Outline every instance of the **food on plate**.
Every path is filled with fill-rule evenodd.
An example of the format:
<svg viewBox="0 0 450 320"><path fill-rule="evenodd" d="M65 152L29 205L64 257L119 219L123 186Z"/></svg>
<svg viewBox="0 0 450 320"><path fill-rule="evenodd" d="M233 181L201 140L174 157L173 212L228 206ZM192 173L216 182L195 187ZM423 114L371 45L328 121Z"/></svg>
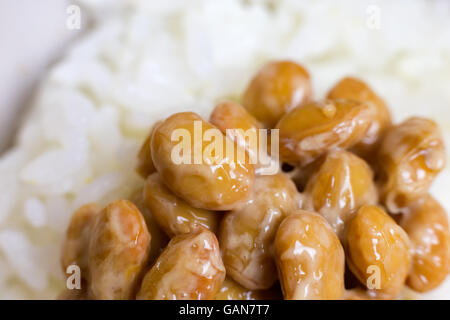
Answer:
<svg viewBox="0 0 450 320"><path fill-rule="evenodd" d="M188 233L199 225L200 225L216 233L218 228L219 221L222 214L212 211L193 207L188 204L182 199L173 194L163 183L158 173L154 173L148 177L144 189L144 200L145 204L153 216L158 225L168 236L172 237L179 234Z"/></svg>
<svg viewBox="0 0 450 320"><path fill-rule="evenodd" d="M227 277L222 284L222 286L216 295L215 299L218 300L267 300L280 299L279 289L275 287L268 290L250 290L240 285L233 280Z"/></svg>
<svg viewBox="0 0 450 320"><path fill-rule="evenodd" d="M300 65L292 61L275 61L267 64L254 76L244 93L242 99L243 106L259 121L269 128L273 128L280 118L287 112L310 99L312 95L312 87L308 71Z"/></svg>
<svg viewBox="0 0 450 320"><path fill-rule="evenodd" d="M146 274L143 280L136 298L140 300L205 300L214 299L225 278L225 271L220 254L219 246L216 236L209 230L199 227L198 229L188 234L182 234L172 238L166 248L162 253L155 264Z"/></svg>
<svg viewBox="0 0 450 320"><path fill-rule="evenodd" d="M145 193L142 189L131 197L131 200L136 206L139 210L144 218L146 224L148 228L149 233L151 237L150 245L148 251L148 265L153 265L156 260L159 256L170 240L169 236L162 229L159 225L156 219L154 214L150 211L144 200ZM144 189L145 192L145 186Z"/></svg>
<svg viewBox="0 0 450 320"><path fill-rule="evenodd" d="M410 240L406 233L384 210L377 206L366 205L360 208L358 212L349 223L346 235L345 242L348 266L352 272L366 288L382 295L394 298L400 293L409 271L411 259L410 252Z"/></svg>
<svg viewBox="0 0 450 320"><path fill-rule="evenodd" d="M323 217L315 213L306 211L298 211L285 218L278 229L274 243L277 267L284 298L288 300L323 299L341 299L344 292L344 273L345 257L343 248L338 238L330 226Z"/></svg>
<svg viewBox="0 0 450 320"><path fill-rule="evenodd" d="M261 168L270 166L271 159L269 155L271 151L269 131L261 130L265 127L258 121L239 104L234 102L226 101L217 105L212 112L210 118L210 122L222 131L225 135L247 151L250 163L254 165L255 170L255 174L261 174Z"/></svg>
<svg viewBox="0 0 450 320"><path fill-rule="evenodd" d="M221 223L219 241L228 275L240 284L249 289L256 290L269 289L277 281L275 263L272 251L274 238L279 225L284 218L298 208L298 195L294 183L285 175L281 173L276 175L260 176L256 178L254 193L245 206L237 210L233 210L226 214Z"/></svg>
<svg viewBox="0 0 450 320"><path fill-rule="evenodd" d="M254 180L254 166L246 161L245 150L242 149L243 159L227 153L227 146L235 146L233 142L225 136L215 127L193 112L184 112L172 115L155 128L151 141L151 153L154 164L165 184L178 196L194 207L212 210L230 210L237 207L248 199L252 191ZM240 149L237 145L235 148L238 153Z"/></svg>
<svg viewBox="0 0 450 320"><path fill-rule="evenodd" d="M438 126L431 119L411 118L399 124L392 125L389 111L383 101L361 80L345 77L330 92L327 99L316 99L312 96L308 73L294 62L276 61L263 67L247 88L242 103L227 101L217 103L208 121L193 112L179 112L167 115L153 127L137 154L137 169L141 183L129 200L113 200L102 210L95 204L82 205L73 215L66 233L61 262L64 269L73 264L78 265L82 273L82 288L76 291L64 290L59 299L215 299L219 300L284 299L403 299L407 290L426 292L438 287L448 275L450 259L450 231L446 213L440 204L428 194L430 184L445 165L444 145ZM271 147L279 143L280 158L284 163L275 160L276 172L258 171L260 164L251 163L251 156L259 156L260 132L267 133L267 127L278 131L279 135L266 136ZM251 145L245 130L259 138ZM264 156L272 161L278 155L264 151ZM230 134L229 130L237 130L241 137ZM270 91L280 82L280 91Z"/></svg>
<svg viewBox="0 0 450 320"><path fill-rule="evenodd" d="M419 292L424 292L429 291L439 286L445 279L449 271L450 265L450 233L447 215L442 206L430 195L426 195L417 199L412 203L408 205L400 220L399 224L406 232L410 238L412 250L412 265L407 278L406 283L409 287Z"/></svg>
<svg viewBox="0 0 450 320"><path fill-rule="evenodd" d="M386 130L390 127L392 123L390 111L383 100L362 80L352 77L345 77L338 82L330 91L326 97L330 99L347 99L354 100L359 102L372 104L376 110L376 114L364 138L351 149L354 152L368 161L371 161L376 152L380 142Z"/></svg>
<svg viewBox="0 0 450 320"><path fill-rule="evenodd" d="M408 201L427 193L428 189L438 173L442 171L445 165L445 151L442 134L437 124L432 120L420 117L412 117L389 129L382 141L378 154L377 165L379 176L380 193L382 201L391 213L397 213L406 205Z"/></svg>
<svg viewBox="0 0 450 320"><path fill-rule="evenodd" d="M151 238L143 216L134 204L126 200L118 200L111 203L97 214L93 223L89 241L87 256L89 278L88 283L88 294L95 299L132 299L140 273L146 265Z"/></svg>
<svg viewBox="0 0 450 320"><path fill-rule="evenodd" d="M362 140L374 119L376 115L374 107L370 104L357 102L352 100L338 99L334 100L326 99L327 100L314 101L300 105L284 115L277 124L276 128L280 130L279 134L280 140L280 159L286 162L305 166L331 150L344 149L351 147Z"/></svg>
<svg viewBox="0 0 450 320"><path fill-rule="evenodd" d="M158 123L156 123L151 130L149 134L142 145L140 149L137 157L138 159L138 163L136 169L137 172L144 178L145 178L157 170L155 168L154 166L151 154L151 138L154 131Z"/></svg>
<svg viewBox="0 0 450 320"><path fill-rule="evenodd" d="M305 207L313 211L318 212L325 217L336 233L341 236L346 223L351 217L362 205L375 204L378 202L377 190L373 178L373 173L369 166L365 161L354 154L347 151L332 151L325 156L322 164L309 180L304 191L305 197Z"/></svg>
<svg viewBox="0 0 450 320"><path fill-rule="evenodd" d="M93 204L86 204L73 213L71 220L67 229L66 236L61 255L61 264L64 273L70 265L75 264L80 268L81 276L86 279L88 269L87 268L87 249L89 244L92 226L93 226L93 221L96 215L101 209L96 204L92 203Z"/></svg>

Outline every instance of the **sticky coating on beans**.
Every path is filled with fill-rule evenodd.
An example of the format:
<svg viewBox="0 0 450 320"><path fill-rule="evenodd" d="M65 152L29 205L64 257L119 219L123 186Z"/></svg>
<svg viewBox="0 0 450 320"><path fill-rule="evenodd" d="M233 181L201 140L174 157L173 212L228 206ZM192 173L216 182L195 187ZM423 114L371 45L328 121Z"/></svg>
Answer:
<svg viewBox="0 0 450 320"><path fill-rule="evenodd" d="M386 295L391 298L396 297L400 292L405 282L410 266L411 259L410 252L410 241L405 231L381 208L377 206L362 206L349 224L345 241L348 266L352 272L366 288Z"/></svg>
<svg viewBox="0 0 450 320"><path fill-rule="evenodd" d="M409 236L413 252L412 259L412 266L408 274L407 285L411 288L419 292L426 292L436 288L444 281L450 271L450 232L447 214L442 206L430 195L424 195L408 205L400 220L400 224Z"/></svg>
<svg viewBox="0 0 450 320"><path fill-rule="evenodd" d="M351 147L362 140L375 116L375 112L374 107L368 104L356 102L351 100L338 99L336 100L326 100L307 103L293 109L282 117L275 127L279 130L280 156L281 160L301 166L305 166L331 150L343 149Z"/></svg>
<svg viewBox="0 0 450 320"><path fill-rule="evenodd" d="M280 118L287 112L310 99L312 95L312 87L308 71L300 65L291 61L276 61L267 64L254 76L244 93L242 99L242 104L254 117L268 128L273 128Z"/></svg>
<svg viewBox="0 0 450 320"><path fill-rule="evenodd" d="M429 119L418 117L412 117L397 125L388 130L382 142L378 153L377 164L377 169L379 177L378 181L381 195L381 199L390 212L395 213L399 212L409 201L426 194L431 184L438 173L442 171L445 165L445 150L442 135L438 126L435 122Z"/></svg>
<svg viewBox="0 0 450 320"><path fill-rule="evenodd" d="M111 203L96 216L91 234L88 251L89 287L89 294L92 298L100 300L115 300L132 299L140 273L146 265L151 238L142 215L134 204L126 200L119 200Z"/></svg>
<svg viewBox="0 0 450 320"><path fill-rule="evenodd" d="M416 293L437 289L450 273L450 232L447 214L439 202L428 193L433 180L444 168L446 159L443 138L438 125L430 119L413 117L393 126L389 109L379 94L360 79L346 76L332 88L324 100L313 100L310 76L304 67L292 61L275 61L265 65L252 79L239 102L223 101L216 105L207 122L194 112L180 112L156 122L137 153L136 171L143 179L132 181L122 190L112 189L95 201L102 203L117 193L129 200L114 200L102 209L95 204L88 204L75 211L68 226L61 256L62 271L75 264L81 269L81 289L63 290L57 298L66 300L109 299L173 300L331 299L354 300L417 299ZM255 156L260 161L261 151L265 152L264 163L253 163ZM259 134L270 129L265 142ZM250 134L257 137L251 145ZM265 151L260 148L263 143L267 143Z"/></svg>
<svg viewBox="0 0 450 320"><path fill-rule="evenodd" d="M169 189L193 207L211 210L230 210L236 208L247 200L251 193L254 182L254 168L245 158L246 152L242 149L244 156L243 160L233 154L230 157L226 150L227 145L238 149L233 142L222 134L219 130L196 114L191 112L174 114L157 126L152 136L151 149L153 162L163 181ZM214 141L207 141L199 132L205 133L209 130L212 135L209 139Z"/></svg>
<svg viewBox="0 0 450 320"><path fill-rule="evenodd" d="M86 280L88 273L88 247L89 243L94 219L96 215L101 209L96 203L90 203L79 208L72 216L69 225L67 229L65 241L62 248L61 261L63 272L65 274L69 265L77 265L80 269L82 278Z"/></svg>
<svg viewBox="0 0 450 320"><path fill-rule="evenodd" d="M344 251L339 240L325 219L316 213L300 210L283 220L276 234L275 241L275 254L278 272L285 300L326 299L341 299L344 292L344 270L345 260Z"/></svg>
<svg viewBox="0 0 450 320"><path fill-rule="evenodd" d="M369 204L376 204L378 201L377 189L373 180L373 174L371 169L365 161L352 153L345 151L334 151L326 155L322 164L318 170L309 180L304 191L305 199L305 203L304 208L313 211L318 212L325 217L336 233L341 237L346 224L351 217L362 205Z"/></svg>
<svg viewBox="0 0 450 320"><path fill-rule="evenodd" d="M222 214L208 210L195 208L188 204L182 199L173 194L162 182L158 173L154 173L148 177L144 189L144 202L151 212L155 220L158 224L166 233L170 237L181 234L191 232L196 226L200 225L214 232L218 230L218 224Z"/></svg>
<svg viewBox="0 0 450 320"><path fill-rule="evenodd" d="M267 290L251 290L247 289L239 284L233 280L227 277L223 283L215 298L217 300L272 300L281 298L278 288L275 288Z"/></svg>
<svg viewBox="0 0 450 320"><path fill-rule="evenodd" d="M369 86L369 85L360 79L353 77L345 77L338 82L330 91L327 96L328 99L347 99L370 104L374 106L376 111L375 116L362 140L354 146L352 147L352 151L359 155L367 161L372 162L373 160L380 142L387 129L392 125L391 115L389 110L385 103Z"/></svg>
<svg viewBox="0 0 450 320"><path fill-rule="evenodd" d="M142 177L145 178L151 174L156 171L152 158L151 153L151 141L152 135L155 129L159 125L158 121L151 129L149 134L142 145L138 153L137 159L138 161L136 168L137 173Z"/></svg>
<svg viewBox="0 0 450 320"><path fill-rule="evenodd" d="M261 174L265 171L261 170L270 166L275 160L270 157L271 147L271 138L270 131L265 129L262 124L258 121L243 107L239 104L234 102L226 101L218 104L214 109L210 117L210 122L217 127L227 136L247 151L249 158L255 169L255 174ZM272 165L278 165L276 162Z"/></svg>
<svg viewBox="0 0 450 320"><path fill-rule="evenodd" d="M274 237L279 225L284 217L298 209L298 194L294 184L288 177L281 173L273 176L260 176L256 178L254 194L244 207L226 214L221 223L219 239L227 274L237 282L246 288L254 290L259 290L271 288L277 279L276 269L272 249Z"/></svg>
<svg viewBox="0 0 450 320"><path fill-rule="evenodd" d="M225 278L225 271L220 254L218 242L214 234L205 228L199 227L198 229L188 234L179 235L171 239L171 240L154 265L146 274L144 278L140 289L137 295L137 300L207 300L214 299Z"/></svg>

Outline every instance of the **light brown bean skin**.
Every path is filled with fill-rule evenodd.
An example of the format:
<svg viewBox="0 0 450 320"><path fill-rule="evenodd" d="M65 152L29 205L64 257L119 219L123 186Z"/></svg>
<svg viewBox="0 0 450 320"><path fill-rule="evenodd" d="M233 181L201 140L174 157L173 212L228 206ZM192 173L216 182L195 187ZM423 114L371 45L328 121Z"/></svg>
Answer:
<svg viewBox="0 0 450 320"><path fill-rule="evenodd" d="M346 300L419 300L420 298L417 293L411 290L404 286L401 291L397 296L393 296L379 291L380 290L369 290L363 287L359 287L347 290L345 291L343 299Z"/></svg>
<svg viewBox="0 0 450 320"><path fill-rule="evenodd" d="M148 259L148 265L153 265L153 264L161 253L168 243L170 239L167 235L159 226L154 216L147 206L144 201L144 191L142 190L133 195L132 201L136 206L142 214L146 223L149 232L151 236L150 246L149 250Z"/></svg>
<svg viewBox="0 0 450 320"><path fill-rule="evenodd" d="M156 171L152 158L151 153L151 138L153 133L155 129L161 122L157 122L151 129L149 134L145 140L139 151L137 156L138 162L136 167L136 171L141 177L145 178Z"/></svg>
<svg viewBox="0 0 450 320"><path fill-rule="evenodd" d="M254 195L243 208L227 213L221 222L219 239L227 274L245 288L253 290L261 290L270 288L277 279L276 268L272 248L276 231L283 218L298 208L297 199L298 194L294 184L286 175L280 173L272 176L260 176L256 178Z"/></svg>
<svg viewBox="0 0 450 320"><path fill-rule="evenodd" d="M372 104L376 110L376 115L373 120L363 139L352 148L352 151L361 157L368 161L371 161L375 155L381 139L385 132L392 124L391 115L389 110L384 101L362 80L352 77L345 77L338 82L330 91L327 96L328 99L347 99L359 102Z"/></svg>
<svg viewBox="0 0 450 320"><path fill-rule="evenodd" d="M88 297L86 291L82 289L75 289L69 290L71 289L64 289L56 298L56 300L88 300Z"/></svg>
<svg viewBox="0 0 450 320"><path fill-rule="evenodd" d="M61 263L64 274L65 274L68 266L74 264L80 266L81 276L85 280L88 275L88 271L87 254L93 221L96 215L101 210L96 204L92 203L91 204L87 204L81 207L72 215L66 234L66 238L62 248Z"/></svg>
<svg viewBox="0 0 450 320"><path fill-rule="evenodd" d="M172 238L168 245L158 259L154 266L148 271L143 280L140 290L137 295L137 299L142 300L207 300L214 299L225 278L225 271L220 254L218 242L214 234L205 228L199 227L199 229L189 234L183 234Z"/></svg>
<svg viewBox="0 0 450 320"><path fill-rule="evenodd" d="M223 283L215 298L217 300L270 300L283 298L278 294L277 295L276 289L264 290L249 290L245 288L230 278L227 277Z"/></svg>
<svg viewBox="0 0 450 320"><path fill-rule="evenodd" d="M377 290L368 290L365 288L361 288L357 287L359 288L349 289L351 290L346 290L343 297L344 300L389 300L390 296L377 292Z"/></svg>
<svg viewBox="0 0 450 320"><path fill-rule="evenodd" d="M345 260L344 251L339 240L324 218L315 213L299 210L298 212L290 215L282 221L275 238L275 253L278 271L285 300L324 299L340 299L344 293L344 276Z"/></svg>
<svg viewBox="0 0 450 320"><path fill-rule="evenodd" d="M409 201L427 193L430 186L436 176L445 166L445 150L442 136L439 128L435 122L426 118L412 117L397 125L388 130L381 144L377 159L377 170L380 176L379 182L380 194L383 202L391 213L398 213Z"/></svg>
<svg viewBox="0 0 450 320"><path fill-rule="evenodd" d="M252 162L255 168L255 173L260 175L260 168L268 167L273 159L270 158L270 138L269 131L267 131L267 139L260 139L259 134L259 130L263 128L263 125L258 121L243 107L239 104L234 102L226 101L217 105L210 116L210 122L222 131L225 135L247 151ZM243 130L234 132L230 130Z"/></svg>
<svg viewBox="0 0 450 320"><path fill-rule="evenodd" d="M220 103L216 106L211 114L210 119L210 123L214 125L218 128L225 134L227 129L243 129L243 131L263 128L263 125L250 114L244 107L239 104L235 102L229 101L225 101ZM229 136L231 138L235 138L230 136Z"/></svg>
<svg viewBox="0 0 450 320"><path fill-rule="evenodd" d="M234 156L228 157L225 150L227 144L234 146L233 142L227 138L214 126L204 121L195 113L186 112L172 115L156 128L151 141L153 161L164 182L169 189L193 207L219 211L233 209L245 202L251 194L254 181L254 168L247 160L240 159ZM195 162L194 155L195 139L201 140L194 132L194 121L200 121L203 133L209 129L213 129L223 146L223 157L214 156L207 150L215 142L197 141L200 153L203 157L200 164ZM170 139L175 129L185 129L191 138L191 155L190 164L180 163L175 163L171 156L172 152L178 153L174 147L183 143ZM246 154L245 149L242 154Z"/></svg>
<svg viewBox="0 0 450 320"><path fill-rule="evenodd" d="M275 61L267 64L254 76L242 97L242 104L254 117L268 128L273 128L278 121L286 112L310 99L312 95L312 88L309 74L305 68L298 64L291 61Z"/></svg>
<svg viewBox="0 0 450 320"><path fill-rule="evenodd" d="M142 215L132 202L124 200L118 200L111 203L96 216L89 245L88 259L89 273L89 294L91 298L102 300L113 300L132 299L140 273L145 265L147 260L151 237L148 231L146 224Z"/></svg>
<svg viewBox="0 0 450 320"><path fill-rule="evenodd" d="M377 189L373 180L373 174L371 169L365 161L352 153L345 151L335 151L328 154L319 169L309 180L304 191L305 204L304 208L322 214L340 238L346 223L351 217L362 205L369 204L376 204L378 201Z"/></svg>
<svg viewBox="0 0 450 320"><path fill-rule="evenodd" d="M158 173L154 173L148 177L144 189L144 200L147 207L160 227L164 230L167 235L171 237L181 234L190 232L199 225L200 225L216 233L218 228L219 221L221 214L209 210L193 208L182 199L173 194L162 182Z"/></svg>
<svg viewBox="0 0 450 320"><path fill-rule="evenodd" d="M374 107L368 104L359 103L351 100L338 99L336 100L328 100L306 103L290 111L282 117L275 127L279 129L280 159L286 162L299 165L304 166L312 162L329 151L340 149L345 149L351 147L362 140L375 116L375 112Z"/></svg>
<svg viewBox="0 0 450 320"><path fill-rule="evenodd" d="M347 262L350 270L359 280L364 285L370 289L393 298L397 297L401 290L405 282L410 266L410 241L405 231L387 214L380 207L374 206L363 206L349 223L345 241L346 245ZM376 284L374 276L376 273L368 268L373 266L378 267L380 278L380 287L376 288L370 287Z"/></svg>
<svg viewBox="0 0 450 320"><path fill-rule="evenodd" d="M291 166L293 167L292 171L288 172L287 173L296 185L298 190L302 193L304 191L308 182L315 173L319 170L325 159L325 156L322 156L317 159L311 163L307 165L302 167L296 166Z"/></svg>
<svg viewBox="0 0 450 320"><path fill-rule="evenodd" d="M413 250L412 266L407 279L407 285L414 290L420 292L427 292L439 286L446 278L450 270L450 233L448 220L446 212L438 202L429 195L420 198L409 205L405 213L400 220L400 224L408 234L411 241L411 245Z"/></svg>

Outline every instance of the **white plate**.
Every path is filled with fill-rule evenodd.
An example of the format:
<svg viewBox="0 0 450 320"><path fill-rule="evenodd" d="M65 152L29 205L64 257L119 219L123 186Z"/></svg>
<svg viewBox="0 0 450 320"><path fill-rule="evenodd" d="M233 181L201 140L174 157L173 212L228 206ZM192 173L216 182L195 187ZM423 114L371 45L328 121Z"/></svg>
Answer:
<svg viewBox="0 0 450 320"><path fill-rule="evenodd" d="M70 2L63 0L15 0L0 2L0 119L0 152L4 150L11 140L20 115L38 83L43 71L60 55L65 44L78 32L76 29L70 30L66 27L66 20L69 15L67 11Z"/></svg>

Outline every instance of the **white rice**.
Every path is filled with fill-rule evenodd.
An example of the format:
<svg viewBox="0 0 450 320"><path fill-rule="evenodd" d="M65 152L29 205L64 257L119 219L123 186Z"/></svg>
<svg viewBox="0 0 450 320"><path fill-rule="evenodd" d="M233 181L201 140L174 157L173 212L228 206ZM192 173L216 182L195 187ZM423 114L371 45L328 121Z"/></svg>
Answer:
<svg viewBox="0 0 450 320"><path fill-rule="evenodd" d="M312 74L316 97L320 97L341 77L350 74L365 78L388 102L397 121L412 115L428 116L438 121L443 128L446 141L450 145L450 6L449 1L332 1L304 1L288 0L274 1L269 7L261 0L252 5L236 0L178 0L106 1L82 1L84 13L89 12L95 19L95 28L68 49L62 60L50 70L42 82L12 149L0 157L0 298L53 298L64 284L59 264L60 245L71 213L83 203L94 201L104 204L115 198L128 196L143 184L134 171L136 152L152 123L177 111L195 111L206 118L216 102L226 97L239 97L251 76L267 60L285 58L293 59L305 64ZM446 169L433 185L432 192L450 212L450 170ZM450 278L443 286L426 296L430 298L450 298ZM373 15L380 9L379 30Z"/></svg>

